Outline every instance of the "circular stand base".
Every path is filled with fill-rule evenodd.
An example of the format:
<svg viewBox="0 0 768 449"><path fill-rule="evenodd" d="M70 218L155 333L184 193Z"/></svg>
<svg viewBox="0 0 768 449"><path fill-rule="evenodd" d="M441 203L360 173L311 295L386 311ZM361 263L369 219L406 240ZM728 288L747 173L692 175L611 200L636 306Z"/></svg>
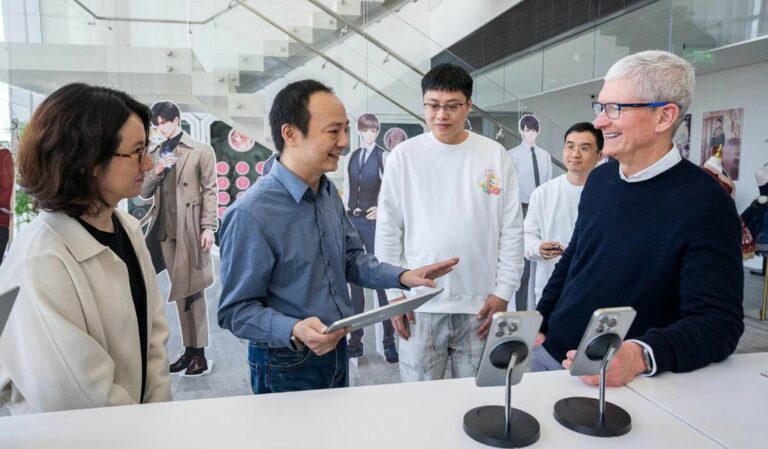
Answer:
<svg viewBox="0 0 768 449"><path fill-rule="evenodd" d="M528 413L514 408L510 412L510 430L508 434L505 430L505 412L503 406L481 406L468 411L464 417L464 431L473 439L481 443L492 446L505 448L524 447L534 443L540 438L540 427L538 421Z"/></svg>
<svg viewBox="0 0 768 449"><path fill-rule="evenodd" d="M612 437L624 435L631 430L631 417L625 410L609 402L605 402L605 411L604 420L599 419L599 401L593 398L579 397L572 397L559 400L554 407L554 416L560 424L576 432L592 436L603 437Z"/></svg>

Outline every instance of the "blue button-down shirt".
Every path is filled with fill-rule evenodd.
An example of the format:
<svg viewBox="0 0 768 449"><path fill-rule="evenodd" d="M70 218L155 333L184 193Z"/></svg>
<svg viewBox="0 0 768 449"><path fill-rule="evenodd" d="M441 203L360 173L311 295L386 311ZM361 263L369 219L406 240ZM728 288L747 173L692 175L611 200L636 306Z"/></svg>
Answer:
<svg viewBox="0 0 768 449"><path fill-rule="evenodd" d="M231 207L224 216L220 233L222 291L218 311L218 324L238 337L275 347L289 347L292 328L299 320L315 316L327 325L354 314L346 283L352 282L370 289L400 288L399 277L404 269L380 262L372 255L365 254L362 242L349 220L335 186L323 175L316 194L304 182L276 160L272 170Z"/></svg>

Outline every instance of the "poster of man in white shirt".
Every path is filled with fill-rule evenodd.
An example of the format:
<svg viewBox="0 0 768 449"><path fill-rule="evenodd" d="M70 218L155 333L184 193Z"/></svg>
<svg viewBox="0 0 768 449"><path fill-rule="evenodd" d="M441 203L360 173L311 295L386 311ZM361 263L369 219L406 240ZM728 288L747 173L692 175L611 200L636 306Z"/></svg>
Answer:
<svg viewBox="0 0 768 449"><path fill-rule="evenodd" d="M578 214L578 207L583 187L590 173L602 156L602 149L604 140L601 132L588 122L579 122L570 127L564 134L563 161L568 172L537 187L531 194L527 214L524 220L524 232L525 258L536 263L531 282L534 286L535 298L528 297L528 310L534 310L555 267L571 238Z"/></svg>
<svg viewBox="0 0 768 449"><path fill-rule="evenodd" d="M526 114L519 119L519 128L522 141L518 146L508 150L508 156L512 158L517 171L520 193L520 201L526 207L530 200L530 196L534 189L552 178L552 159L550 153L535 144L540 132L540 122L534 115Z"/></svg>
<svg viewBox="0 0 768 449"><path fill-rule="evenodd" d="M531 194L535 188L548 181L552 178L552 159L550 153L536 145L536 140L540 133L540 122L533 114L525 114L520 119L518 125L521 138L521 144L511 149L507 153L514 163L517 173L519 185L520 199L524 215L526 214ZM520 289L517 291L515 300L516 310L525 310L526 305L532 302L528 300L533 294L532 283L530 273L535 270L535 264L526 259L522 276Z"/></svg>

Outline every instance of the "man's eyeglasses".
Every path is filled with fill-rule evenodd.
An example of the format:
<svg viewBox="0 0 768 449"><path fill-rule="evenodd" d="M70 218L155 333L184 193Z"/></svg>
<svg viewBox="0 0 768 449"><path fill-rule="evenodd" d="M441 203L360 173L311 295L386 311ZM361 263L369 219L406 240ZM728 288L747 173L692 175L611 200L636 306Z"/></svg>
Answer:
<svg viewBox="0 0 768 449"><path fill-rule="evenodd" d="M564 148L568 153L573 153L577 151L581 154L586 153L590 153L588 152L592 151L596 149L588 145L577 146L573 144L566 144Z"/></svg>
<svg viewBox="0 0 768 449"><path fill-rule="evenodd" d="M113 153L113 157L117 156L115 157L131 158L135 160L140 164L141 164L143 156L147 153L147 149L146 147L144 148L136 151L132 153L128 154L117 153L117 152Z"/></svg>
<svg viewBox="0 0 768 449"><path fill-rule="evenodd" d="M425 103L424 106L425 111L431 114L437 114L441 109L450 114L454 114L458 112L466 103L451 103L443 105L438 104L434 103Z"/></svg>
<svg viewBox="0 0 768 449"><path fill-rule="evenodd" d="M664 101L662 102L640 103L605 103L593 102L592 107L596 117L599 116L602 111L605 111L607 117L613 119L618 119L620 115L621 110L625 108L653 108L675 103L668 101Z"/></svg>

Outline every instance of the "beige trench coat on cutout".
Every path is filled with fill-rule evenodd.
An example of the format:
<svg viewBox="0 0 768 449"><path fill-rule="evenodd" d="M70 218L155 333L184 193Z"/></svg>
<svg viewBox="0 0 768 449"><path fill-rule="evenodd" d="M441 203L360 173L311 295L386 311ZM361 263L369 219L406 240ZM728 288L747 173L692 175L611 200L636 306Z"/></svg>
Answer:
<svg viewBox="0 0 768 449"><path fill-rule="evenodd" d="M185 298L208 287L214 283L214 277L210 251L203 252L200 245L202 230L207 229L216 230L218 225L217 216L217 189L215 168L216 158L212 147L194 140L185 132L176 148L177 162L175 166L176 173L177 237L176 253L173 273L169 273L171 284L168 302ZM153 171L146 174L140 197L147 199L155 197L149 213L150 219L146 239L157 274L166 269L162 256L158 238L159 234L158 219L159 211L162 206L160 195L155 193L162 185L162 180L155 177ZM159 155L159 151L155 151L152 156L155 164Z"/></svg>

